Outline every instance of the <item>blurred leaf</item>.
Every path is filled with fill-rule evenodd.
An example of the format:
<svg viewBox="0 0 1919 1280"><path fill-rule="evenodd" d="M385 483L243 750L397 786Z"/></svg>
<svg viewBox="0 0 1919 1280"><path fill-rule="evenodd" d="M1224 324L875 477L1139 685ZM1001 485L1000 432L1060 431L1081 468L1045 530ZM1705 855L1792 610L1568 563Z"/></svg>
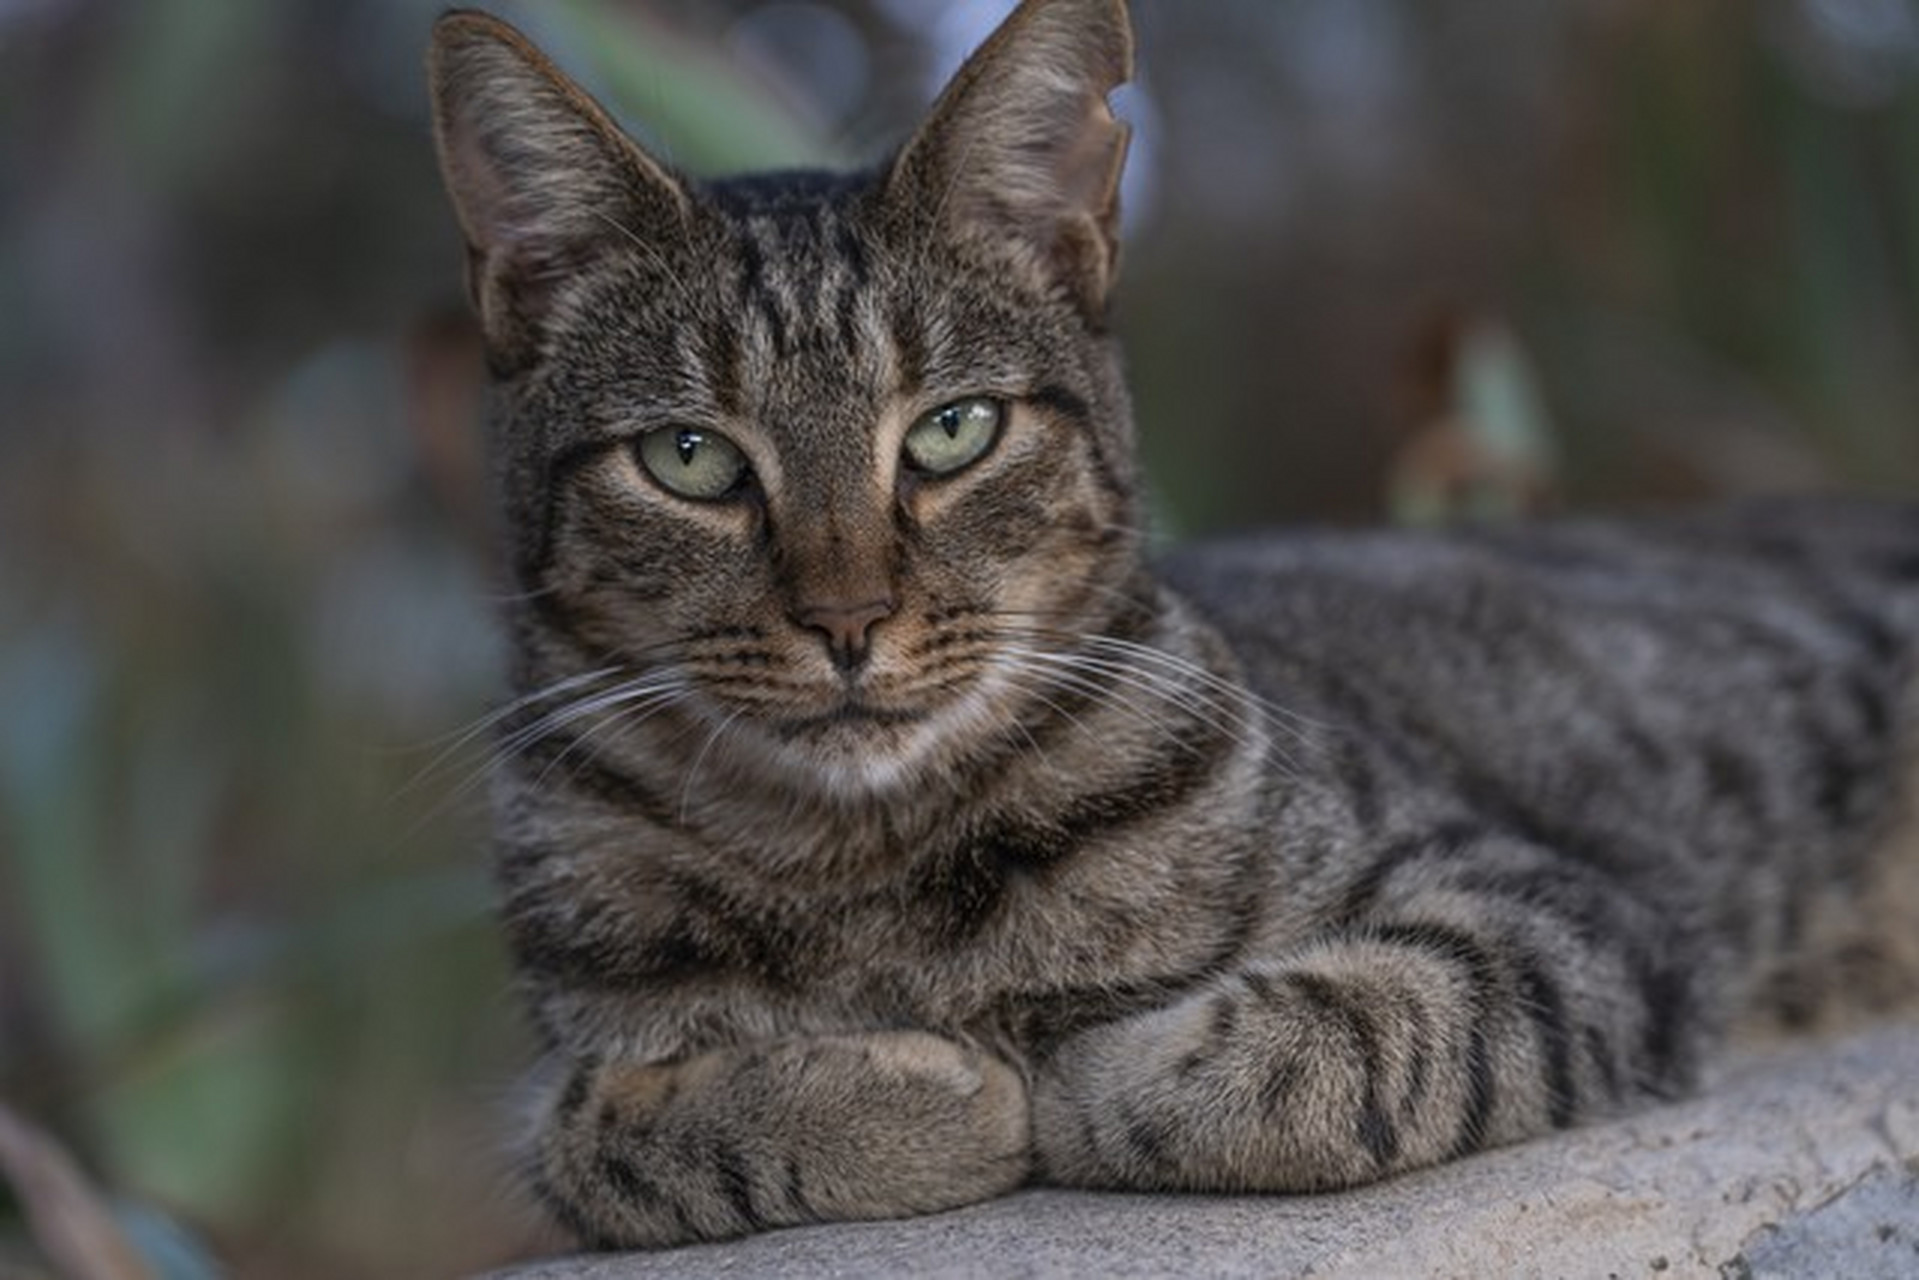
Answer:
<svg viewBox="0 0 1919 1280"><path fill-rule="evenodd" d="M116 1217L127 1239L132 1243L155 1274L156 1280L217 1280L224 1272L205 1244L176 1220L146 1205L122 1203L116 1206Z"/></svg>
<svg viewBox="0 0 1919 1280"><path fill-rule="evenodd" d="M163 1038L145 1042L136 1058L123 1062L92 1100L115 1171L125 1183L160 1199L208 1215L248 1211L260 1205L274 1189L272 1176L303 1100L294 1093L303 1076L287 1023L277 1010L254 998L198 1007L191 1019Z"/></svg>
<svg viewBox="0 0 1919 1280"><path fill-rule="evenodd" d="M215 155L212 149L231 134L220 122L245 100L244 81L258 69L253 54L272 43L267 35L280 16L278 6L253 0L146 0L123 8L127 21L108 83L113 128L127 128L126 143L147 182L168 185L190 177Z"/></svg>
<svg viewBox="0 0 1919 1280"><path fill-rule="evenodd" d="M14 874L42 965L68 1029L95 1052L103 1050L136 1001L146 975L134 945L117 920L111 883L97 856L105 841L100 757L97 744L103 676L99 654L72 622L61 622L26 633L16 645L0 653L0 703L9 713L0 719L0 814L13 854Z"/></svg>
<svg viewBox="0 0 1919 1280"><path fill-rule="evenodd" d="M1468 330L1458 354L1457 411L1469 426L1484 453L1512 469L1544 478L1552 469L1554 433L1531 365L1509 328L1495 323L1482 323Z"/></svg>
<svg viewBox="0 0 1919 1280"><path fill-rule="evenodd" d="M50 1135L42 1133L0 1104L0 1174L14 1188L25 1211L31 1232L49 1259L73 1280L156 1280L156 1275L123 1233L114 1216L72 1158Z"/></svg>
<svg viewBox="0 0 1919 1280"><path fill-rule="evenodd" d="M742 67L740 60L705 42L690 40L642 9L621 9L598 0L565 0L556 21L574 37L570 44L586 57L615 100L628 110L641 133L658 141L669 161L701 173L719 174L758 169L844 164L849 157L801 120L794 104Z"/></svg>
<svg viewBox="0 0 1919 1280"><path fill-rule="evenodd" d="M1482 321L1442 327L1442 365L1433 416L1421 424L1396 457L1389 481L1391 515L1401 523L1424 525L1455 521L1508 519L1540 511L1555 486L1555 435L1528 359L1505 325Z"/></svg>

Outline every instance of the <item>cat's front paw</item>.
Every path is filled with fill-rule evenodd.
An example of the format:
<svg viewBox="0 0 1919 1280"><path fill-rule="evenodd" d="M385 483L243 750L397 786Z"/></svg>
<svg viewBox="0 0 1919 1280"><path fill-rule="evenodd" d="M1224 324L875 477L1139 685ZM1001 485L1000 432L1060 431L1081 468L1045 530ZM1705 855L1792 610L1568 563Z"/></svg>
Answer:
<svg viewBox="0 0 1919 1280"><path fill-rule="evenodd" d="M896 1217L956 1207L1001 1195L1023 1182L1030 1164L1029 1107L1024 1079L1013 1068L986 1053L922 1032L895 1032L793 1040L721 1051L670 1064L581 1063L557 1095L535 1143L536 1190L556 1216L593 1245L657 1247L816 1221Z"/></svg>
<svg viewBox="0 0 1919 1280"><path fill-rule="evenodd" d="M924 1032L898 1032L811 1041L801 1049L813 1086L844 1097L849 1110L823 1109L822 1116L836 1131L813 1135L822 1153L836 1147L838 1158L819 1161L812 1172L811 1200L833 1217L893 1216L951 1208L1004 1194L1022 1183L1030 1166L1030 1109L1025 1082L1015 1069L989 1054Z"/></svg>
<svg viewBox="0 0 1919 1280"><path fill-rule="evenodd" d="M1219 1113L1232 1107L1235 1089L1210 1069L1197 1048L1205 1043L1208 1012L1200 1002L1184 1002L1118 1022L1088 1028L1066 1042L1037 1072L1031 1086L1032 1134L1038 1178L1059 1185L1122 1189L1226 1189L1233 1181L1208 1175L1193 1159L1196 1147L1228 1152L1252 1135L1255 1125L1242 1126L1246 1133L1219 1131Z"/></svg>

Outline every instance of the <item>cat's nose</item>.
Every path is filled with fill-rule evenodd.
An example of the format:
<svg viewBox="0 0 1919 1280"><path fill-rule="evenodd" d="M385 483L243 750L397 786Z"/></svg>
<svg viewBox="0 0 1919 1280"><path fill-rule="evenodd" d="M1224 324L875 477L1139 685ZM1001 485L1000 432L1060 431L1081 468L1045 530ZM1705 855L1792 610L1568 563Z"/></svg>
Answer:
<svg viewBox="0 0 1919 1280"><path fill-rule="evenodd" d="M800 626L820 633L824 638L835 666L848 675L863 665L869 652L871 628L878 622L892 615L896 605L890 600L872 600L858 604L823 603L805 606L794 613L794 619Z"/></svg>

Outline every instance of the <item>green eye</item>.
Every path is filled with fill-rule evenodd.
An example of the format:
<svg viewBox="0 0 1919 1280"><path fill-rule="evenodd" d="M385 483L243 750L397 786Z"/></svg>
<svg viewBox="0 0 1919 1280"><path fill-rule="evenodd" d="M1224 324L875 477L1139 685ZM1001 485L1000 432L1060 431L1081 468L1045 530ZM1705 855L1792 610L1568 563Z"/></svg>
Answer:
<svg viewBox="0 0 1919 1280"><path fill-rule="evenodd" d="M667 427L647 432L638 439L635 453L647 472L668 491L691 500L710 501L729 497L745 478L749 469L745 456L735 444L723 435L693 428Z"/></svg>
<svg viewBox="0 0 1919 1280"><path fill-rule="evenodd" d="M984 398L972 398L947 405L924 416L910 428L904 439L903 450L909 464L919 472L935 477L950 475L978 460L992 448L1002 428L1005 411L1000 401Z"/></svg>

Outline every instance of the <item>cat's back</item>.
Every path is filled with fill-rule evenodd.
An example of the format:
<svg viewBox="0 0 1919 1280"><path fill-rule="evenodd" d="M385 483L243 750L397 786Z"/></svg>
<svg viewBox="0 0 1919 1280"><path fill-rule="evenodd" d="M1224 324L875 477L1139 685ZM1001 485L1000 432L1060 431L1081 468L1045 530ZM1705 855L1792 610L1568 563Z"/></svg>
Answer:
<svg viewBox="0 0 1919 1280"><path fill-rule="evenodd" d="M1163 575L1232 641L1259 681L1280 674L1273 660L1321 660L1388 673L1470 661L1566 667L1569 643L1619 680L1727 657L1758 669L1769 656L1790 665L1819 660L1841 669L1861 659L1892 672L1919 664L1919 502L1792 499L1747 503L1709 512L1636 520L1562 520L1442 531L1293 531L1195 544L1175 550L1160 564Z"/></svg>
<svg viewBox="0 0 1919 1280"><path fill-rule="evenodd" d="M1564 521L1445 532L1300 533L1192 546L1167 558L1164 575L1229 640L1261 697L1315 725L1337 783L1355 797L1356 825L1390 830L1409 805L1447 804L1546 840L1594 842L1647 869L1752 857L1871 829L1895 809L1919 734L1919 503L1795 500L1734 506L1714 513L1638 521Z"/></svg>

